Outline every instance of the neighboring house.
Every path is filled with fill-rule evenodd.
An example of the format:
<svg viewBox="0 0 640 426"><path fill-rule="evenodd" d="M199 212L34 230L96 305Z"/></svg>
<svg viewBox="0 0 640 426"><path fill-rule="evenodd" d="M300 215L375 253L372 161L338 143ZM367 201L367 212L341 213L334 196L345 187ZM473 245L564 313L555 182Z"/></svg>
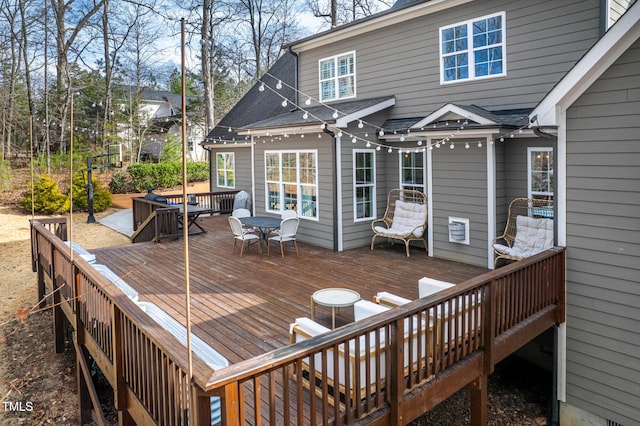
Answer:
<svg viewBox="0 0 640 426"><path fill-rule="evenodd" d="M540 197L555 200L556 244L567 247L567 323L557 331L557 390L562 424L640 424L640 12L640 4L629 1L580 0L515 1L401 1L386 11L290 44L282 58L202 142L212 155L212 189L233 188L252 192L255 214L278 214L285 208L295 208L300 216L299 240L339 251L370 244L372 221L383 216L388 191L398 187L420 189L428 196L428 255L494 268L491 241L504 228L509 201L517 197ZM465 240L450 240L448 224L453 221L466 223Z"/></svg>
<svg viewBox="0 0 640 426"><path fill-rule="evenodd" d="M132 144L132 140L136 138L136 133L141 133L137 136L142 139L141 157L146 157L154 161L158 161L161 153L167 141L167 135L171 134L178 143L182 141L182 99L181 95L162 90L157 90L145 87L141 89L139 96L140 100L139 116L141 124L139 129L131 128L127 125L121 125L118 133L129 149L137 144ZM196 119L194 113L187 113L187 157L194 161L204 161L208 159L202 146L198 143L205 135L204 125ZM121 94L122 99L130 101L135 95L136 88L132 86L119 86L115 89ZM187 97L187 108L198 100L193 97ZM123 110L128 110L128 105L122 104L119 107Z"/></svg>

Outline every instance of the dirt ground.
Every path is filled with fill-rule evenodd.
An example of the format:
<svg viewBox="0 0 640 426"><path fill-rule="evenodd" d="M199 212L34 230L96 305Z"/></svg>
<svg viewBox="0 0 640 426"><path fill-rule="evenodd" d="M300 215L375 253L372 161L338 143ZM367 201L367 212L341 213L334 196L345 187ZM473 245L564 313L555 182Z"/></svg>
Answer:
<svg viewBox="0 0 640 426"><path fill-rule="evenodd" d="M56 354L53 345L51 310L37 311L36 275L31 269L29 215L2 204L7 199L0 199L0 270L4 276L0 283L0 292L3 296L0 311L0 425L78 425L75 360L72 345L64 354ZM546 372L517 362L508 362L498 367L489 380L489 425L522 425L543 426L548 424L550 390ZM131 243L128 238L98 223L86 224L87 213L77 213L73 215L72 227L73 239L88 249ZM470 424L469 395L464 389L413 424L453 426ZM119 206L127 207L127 199L120 196L115 203ZM110 209L95 215L98 219L116 210ZM198 192L198 188L190 188L190 192Z"/></svg>

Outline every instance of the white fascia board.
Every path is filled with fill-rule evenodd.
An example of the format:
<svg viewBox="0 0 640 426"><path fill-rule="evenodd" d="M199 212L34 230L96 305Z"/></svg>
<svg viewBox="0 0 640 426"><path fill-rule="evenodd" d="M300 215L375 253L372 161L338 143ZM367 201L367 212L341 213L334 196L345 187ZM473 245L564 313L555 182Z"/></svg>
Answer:
<svg viewBox="0 0 640 426"><path fill-rule="evenodd" d="M497 123L493 121L469 111L456 105L451 104L447 104L429 115L411 127L413 129L419 129L433 122L439 121L441 117L447 114L453 114L472 121L481 125L497 125Z"/></svg>
<svg viewBox="0 0 640 426"><path fill-rule="evenodd" d="M467 131L466 130L459 132L452 126L452 130L446 131L420 132L411 131L410 135L404 135L406 140L437 139L443 139L448 137L452 139L487 138L500 132L499 128L476 129ZM399 134L393 135L392 133L381 138L387 141L392 142L398 141L401 135Z"/></svg>
<svg viewBox="0 0 640 426"><path fill-rule="evenodd" d="M265 136L269 135L296 134L301 134L318 133L322 131L320 127L320 123L312 125L296 126L282 127L278 127L259 129L241 129L237 130L237 135Z"/></svg>
<svg viewBox="0 0 640 426"><path fill-rule="evenodd" d="M344 116L337 119L334 125L338 128L346 128L350 123L354 121L383 110L390 107L395 105L395 97L393 97L379 103Z"/></svg>
<svg viewBox="0 0 640 426"><path fill-rule="evenodd" d="M334 43L370 32L379 30L382 28L390 26L423 16L465 4L474 0L431 0L419 4L415 6L402 9L394 13L385 13L376 18L370 19L366 19L360 24L345 25L344 29L340 30L330 30L324 35L320 35L299 43L291 43L291 48L294 52L299 53L326 45Z"/></svg>
<svg viewBox="0 0 640 426"><path fill-rule="evenodd" d="M600 39L576 64L565 76L543 99L530 114L530 121L540 126L558 126L556 106L566 109L592 85L640 36L640 2L636 2Z"/></svg>

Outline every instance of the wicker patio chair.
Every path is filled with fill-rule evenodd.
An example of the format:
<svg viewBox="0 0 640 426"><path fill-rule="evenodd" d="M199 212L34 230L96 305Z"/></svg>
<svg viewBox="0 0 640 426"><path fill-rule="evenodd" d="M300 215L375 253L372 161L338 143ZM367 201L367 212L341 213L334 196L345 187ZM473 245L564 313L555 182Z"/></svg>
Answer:
<svg viewBox="0 0 640 426"><path fill-rule="evenodd" d="M552 247L554 243L554 235L553 224L554 208L553 201L549 200L522 198L516 198L510 202L506 226L503 234L495 238L492 243L495 254L494 269L500 259L515 261L528 257Z"/></svg>
<svg viewBox="0 0 640 426"><path fill-rule="evenodd" d="M373 250L376 237L385 237L394 240L402 240L405 244L407 258L410 254L409 245L411 241L422 241L427 252L427 243L424 236L427 226L427 197L421 192L416 190L394 189L389 192L387 199L387 207L383 218L373 221L371 226L374 233L371 243L371 249Z"/></svg>

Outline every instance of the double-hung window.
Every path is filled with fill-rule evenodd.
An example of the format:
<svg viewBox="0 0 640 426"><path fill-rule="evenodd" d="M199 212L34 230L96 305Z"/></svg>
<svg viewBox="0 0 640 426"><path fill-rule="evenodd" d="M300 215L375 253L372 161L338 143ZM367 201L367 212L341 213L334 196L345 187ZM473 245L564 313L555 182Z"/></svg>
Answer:
<svg viewBox="0 0 640 426"><path fill-rule="evenodd" d="M554 195L553 152L553 148L540 148L530 147L528 150L528 198L553 200Z"/></svg>
<svg viewBox="0 0 640 426"><path fill-rule="evenodd" d="M320 101L327 101L355 97L356 93L355 68L355 52L350 52L327 58L321 59L319 62Z"/></svg>
<svg viewBox="0 0 640 426"><path fill-rule="evenodd" d="M424 167L425 163L425 152L400 152L400 182L401 188L420 191L424 193L426 192L425 181L424 177L425 173Z"/></svg>
<svg viewBox="0 0 640 426"><path fill-rule="evenodd" d="M375 194L376 190L375 169L375 150L353 150L353 157L354 179L354 221L375 219L375 209L376 203Z"/></svg>
<svg viewBox="0 0 640 426"><path fill-rule="evenodd" d="M235 157L233 152L221 153L216 153L217 175L217 186L227 188L235 188Z"/></svg>
<svg viewBox="0 0 640 426"><path fill-rule="evenodd" d="M317 181L317 151L311 150L309 151L265 151L266 195L266 210L275 213L280 213L285 210L296 210L299 217L318 218L317 197L318 188Z"/></svg>
<svg viewBox="0 0 640 426"><path fill-rule="evenodd" d="M440 28L440 52L441 84L506 75L506 43L505 24L506 16L504 12Z"/></svg>

